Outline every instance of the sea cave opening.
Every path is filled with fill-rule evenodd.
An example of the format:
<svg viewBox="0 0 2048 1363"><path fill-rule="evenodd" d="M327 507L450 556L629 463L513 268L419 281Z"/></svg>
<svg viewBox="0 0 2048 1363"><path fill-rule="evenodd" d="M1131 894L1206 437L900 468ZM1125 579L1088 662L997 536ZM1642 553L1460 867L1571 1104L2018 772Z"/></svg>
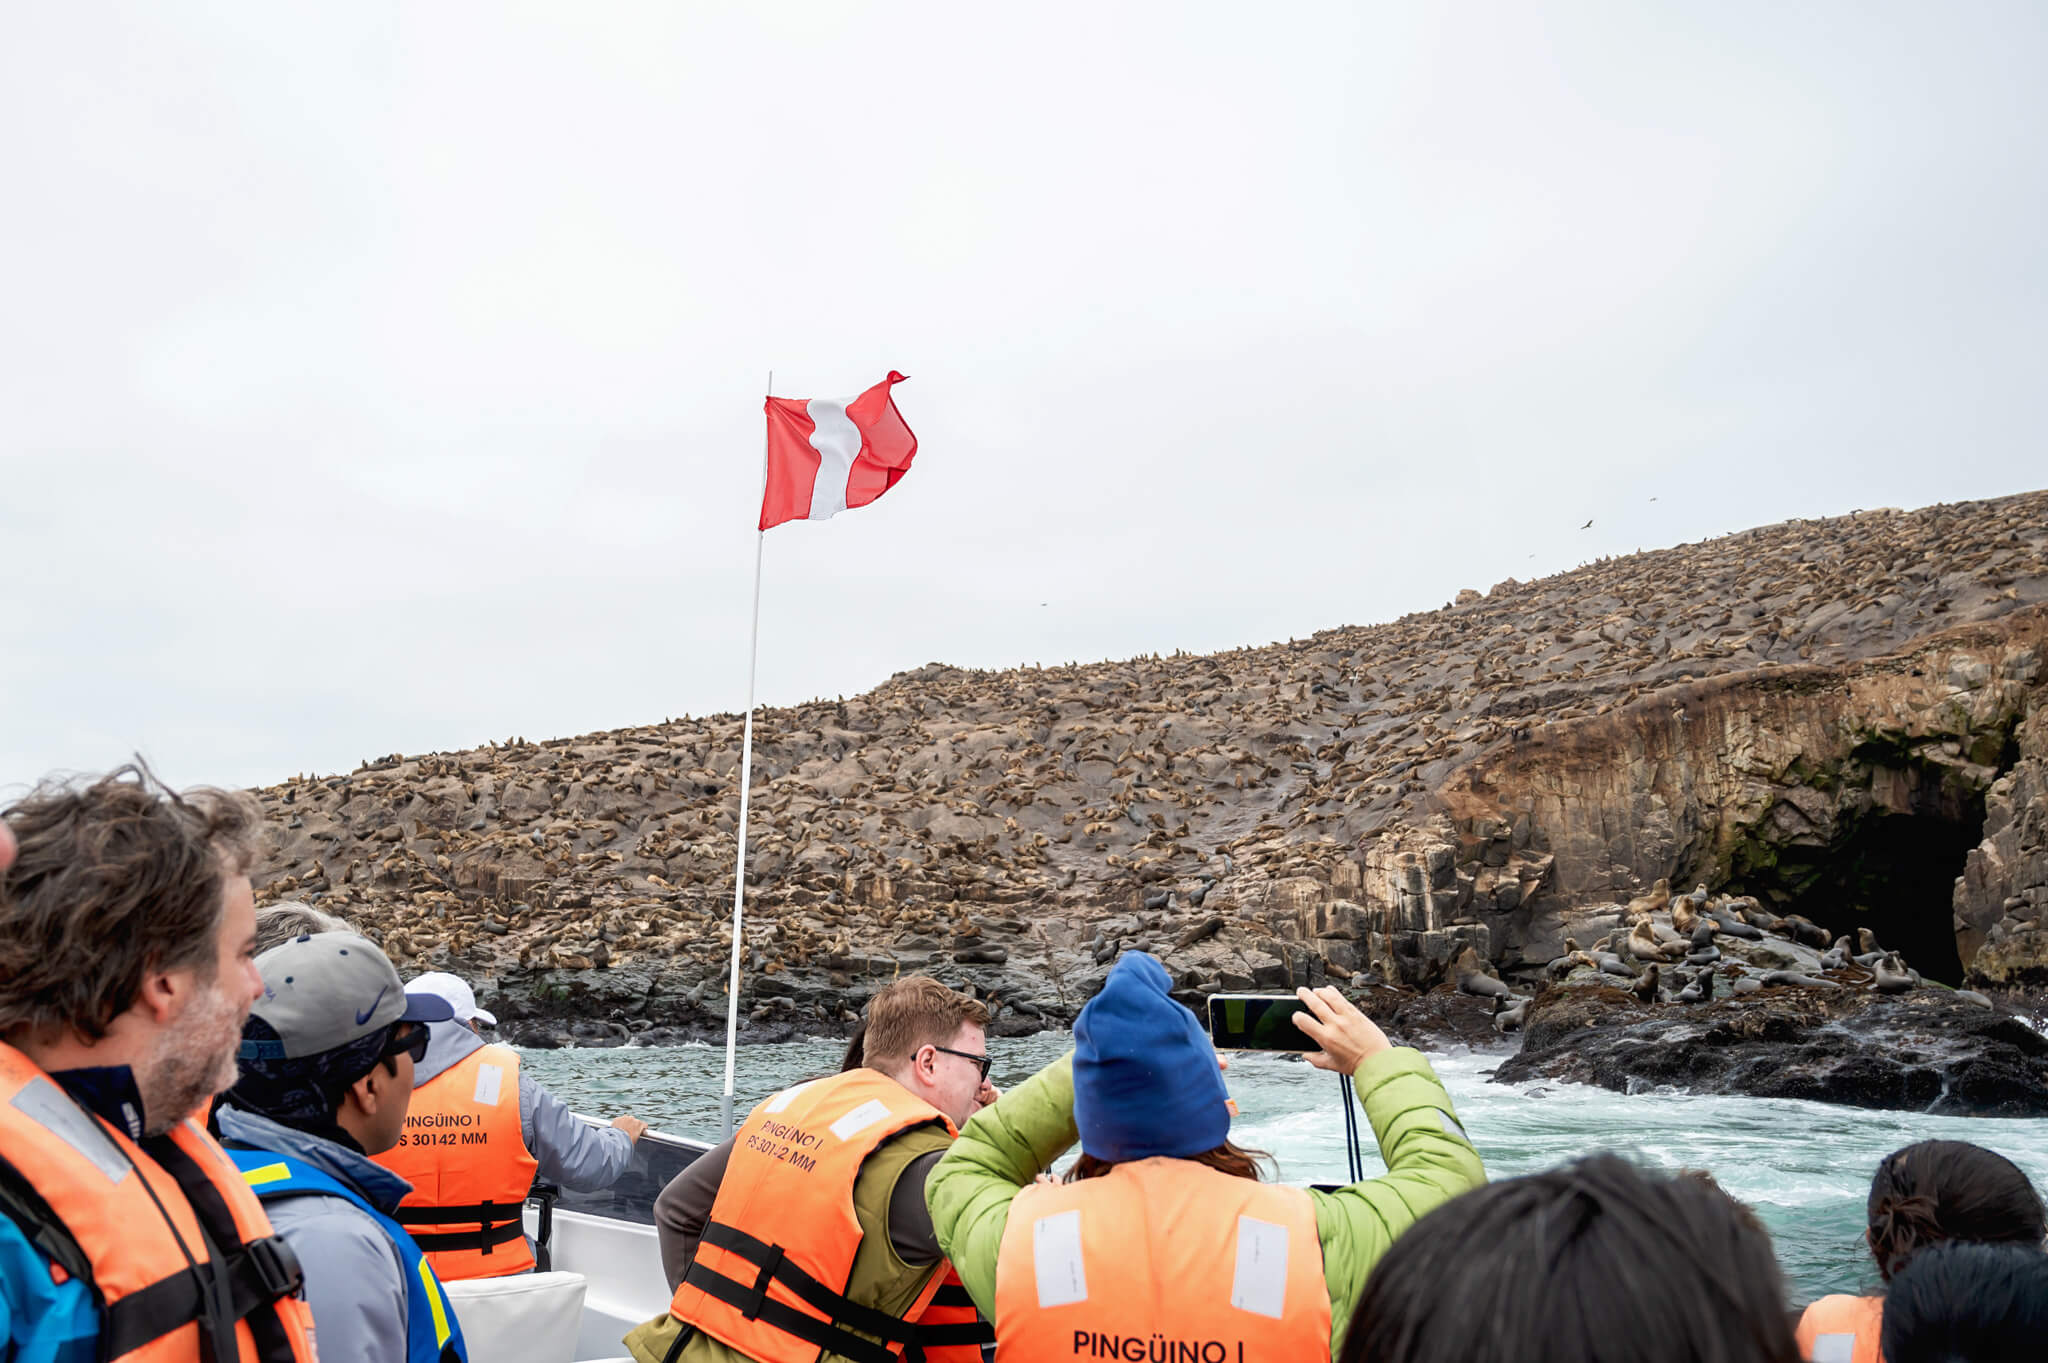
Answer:
<svg viewBox="0 0 2048 1363"><path fill-rule="evenodd" d="M1755 896L1776 913L1799 913L1835 934L1868 926L1882 947L1897 951L1924 977L1954 986L1964 982L1953 919L1954 882L1963 872L1967 855L1982 842L1989 764L1973 770L1910 760L1895 765L1879 762L1866 767L1870 780L1827 792L1835 807L1816 819L1812 800L1783 802L1752 831L1736 855L1725 890Z"/></svg>

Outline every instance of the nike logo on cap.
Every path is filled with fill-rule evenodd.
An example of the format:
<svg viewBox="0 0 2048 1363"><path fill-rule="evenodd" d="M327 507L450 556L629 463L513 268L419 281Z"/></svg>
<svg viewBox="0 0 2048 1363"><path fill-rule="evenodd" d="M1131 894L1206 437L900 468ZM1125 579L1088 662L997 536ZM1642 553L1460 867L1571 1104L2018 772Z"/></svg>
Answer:
<svg viewBox="0 0 2048 1363"><path fill-rule="evenodd" d="M358 1026L367 1024L381 1001L383 994L388 992L388 985L380 988L379 993L373 1001L370 1009L357 1013L355 1021Z"/></svg>

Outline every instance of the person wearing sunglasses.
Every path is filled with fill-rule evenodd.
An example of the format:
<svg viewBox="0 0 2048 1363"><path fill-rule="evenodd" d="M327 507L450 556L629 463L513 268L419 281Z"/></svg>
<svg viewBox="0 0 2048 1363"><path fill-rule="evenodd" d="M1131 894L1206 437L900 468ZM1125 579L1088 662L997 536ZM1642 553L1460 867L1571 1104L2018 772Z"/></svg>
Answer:
<svg viewBox="0 0 2048 1363"><path fill-rule="evenodd" d="M450 1020L453 1006L432 994L409 994L380 948L353 932L323 932L298 936L256 957L264 988L243 1026L239 1081L222 1096L218 1117L223 1143L304 1271L307 1298L323 1357L437 1363L467 1360L459 1325L421 1248L393 1215L412 1187L371 1159L395 1145L403 1133L416 1070L429 1048L428 1024Z"/></svg>
<svg viewBox="0 0 2048 1363"><path fill-rule="evenodd" d="M998 1097L989 1079L988 1010L982 1003L927 976L909 976L875 994L842 1071L787 1088L758 1105L729 1140L691 1164L657 1196L655 1215L664 1268L674 1295L668 1312L633 1329L624 1342L638 1363L716 1363L797 1357L888 1363L919 1355L930 1363L981 1363L980 1344L993 1339L938 1247L925 1201L925 1180L968 1118Z"/></svg>

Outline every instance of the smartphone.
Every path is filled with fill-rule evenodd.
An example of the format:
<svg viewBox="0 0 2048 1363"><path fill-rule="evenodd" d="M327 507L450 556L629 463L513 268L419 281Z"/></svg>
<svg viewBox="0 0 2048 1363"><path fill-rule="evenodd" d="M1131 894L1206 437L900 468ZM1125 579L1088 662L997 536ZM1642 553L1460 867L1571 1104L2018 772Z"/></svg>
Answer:
<svg viewBox="0 0 2048 1363"><path fill-rule="evenodd" d="M1295 995L1216 994L1208 998L1208 1021L1214 1044L1220 1049L1304 1052L1321 1050L1321 1046L1293 1024L1295 1014L1309 1012Z"/></svg>

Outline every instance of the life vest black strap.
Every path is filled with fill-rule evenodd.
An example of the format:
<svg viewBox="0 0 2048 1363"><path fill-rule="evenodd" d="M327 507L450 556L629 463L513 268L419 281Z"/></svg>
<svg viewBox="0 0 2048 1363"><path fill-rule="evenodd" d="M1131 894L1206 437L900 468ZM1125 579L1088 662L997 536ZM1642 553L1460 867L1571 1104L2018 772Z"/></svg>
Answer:
<svg viewBox="0 0 2048 1363"><path fill-rule="evenodd" d="M783 1250L727 1224L709 1221L700 1240L771 1272L771 1276L811 1306L834 1321L893 1342L908 1344L914 1337L914 1326L898 1317L858 1303L819 1282L799 1266L783 1257Z"/></svg>
<svg viewBox="0 0 2048 1363"><path fill-rule="evenodd" d="M434 1252L457 1250L475 1250L489 1256L495 1246L524 1238L522 1223L517 1220L486 1230L450 1231L444 1232L412 1231L412 1238L423 1251Z"/></svg>
<svg viewBox="0 0 2048 1363"><path fill-rule="evenodd" d="M0 1212L15 1222L27 1239L69 1275L97 1292L90 1261L62 1221L25 1176L10 1162L0 1156Z"/></svg>
<svg viewBox="0 0 2048 1363"><path fill-rule="evenodd" d="M402 1226L481 1223L496 1225L507 1221L516 1224L520 1221L524 1204L523 1200L511 1203L487 1201L475 1204L401 1206L393 1216Z"/></svg>
<svg viewBox="0 0 2048 1363"><path fill-rule="evenodd" d="M757 1296L754 1287L693 1263L682 1281L741 1311L749 1320L757 1320L832 1353L846 1357L856 1363L897 1363L896 1355L886 1347L852 1333L831 1322L802 1312L779 1300Z"/></svg>
<svg viewBox="0 0 2048 1363"><path fill-rule="evenodd" d="M198 1274L189 1268L107 1305L103 1313L102 1340L105 1357L120 1357L140 1349L155 1340L206 1316L206 1292ZM240 1321L286 1297L300 1292L304 1278L298 1259L281 1238L274 1236L251 1242L224 1256L232 1321Z"/></svg>
<svg viewBox="0 0 2048 1363"><path fill-rule="evenodd" d="M709 1222L700 1241L730 1253L760 1269L752 1284L729 1277L695 1260L683 1281L740 1310L748 1319L758 1319L818 1346L861 1363L897 1363L897 1355L889 1349L850 1333L848 1327L906 1347L907 1352L923 1347L968 1346L994 1341L993 1329L984 1322L919 1325L856 1302L827 1287L785 1257L783 1247L769 1244L728 1224ZM810 1316L766 1295L769 1282L778 1282L830 1320ZM974 1304L964 1288L949 1283L939 1289L934 1301L969 1308Z"/></svg>
<svg viewBox="0 0 2048 1363"><path fill-rule="evenodd" d="M975 1309L975 1303L963 1284L948 1283L941 1286L933 1298L932 1305L958 1308Z"/></svg>

